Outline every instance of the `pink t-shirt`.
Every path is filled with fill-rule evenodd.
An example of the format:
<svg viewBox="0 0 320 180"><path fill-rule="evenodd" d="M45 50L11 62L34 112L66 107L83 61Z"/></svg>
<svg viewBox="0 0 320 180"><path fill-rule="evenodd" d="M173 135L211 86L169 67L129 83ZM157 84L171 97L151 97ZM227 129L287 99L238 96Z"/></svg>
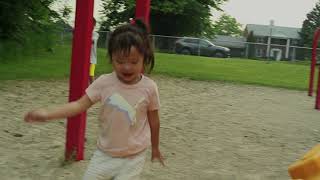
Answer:
<svg viewBox="0 0 320 180"><path fill-rule="evenodd" d="M160 105L158 90L156 83L149 78L143 75L141 79L137 84L129 85L123 83L119 80L114 72L114 73L102 75L97 79L86 89L86 93L93 103L100 101L102 105L99 121L100 121L100 133L97 142L98 148L103 151L114 157L123 157L136 154L146 149L150 144L150 129L147 117L147 111L158 110Z"/></svg>

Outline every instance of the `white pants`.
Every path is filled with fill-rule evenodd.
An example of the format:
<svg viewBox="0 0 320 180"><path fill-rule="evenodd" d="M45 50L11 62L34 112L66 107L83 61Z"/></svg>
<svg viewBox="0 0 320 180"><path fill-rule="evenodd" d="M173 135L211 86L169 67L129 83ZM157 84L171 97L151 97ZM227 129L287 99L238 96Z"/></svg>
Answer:
<svg viewBox="0 0 320 180"><path fill-rule="evenodd" d="M126 158L118 158L112 157L108 155L100 150L96 150L93 155L86 172L82 180L138 180L141 172L142 172L145 161L146 155L146 151L142 152L135 156Z"/></svg>

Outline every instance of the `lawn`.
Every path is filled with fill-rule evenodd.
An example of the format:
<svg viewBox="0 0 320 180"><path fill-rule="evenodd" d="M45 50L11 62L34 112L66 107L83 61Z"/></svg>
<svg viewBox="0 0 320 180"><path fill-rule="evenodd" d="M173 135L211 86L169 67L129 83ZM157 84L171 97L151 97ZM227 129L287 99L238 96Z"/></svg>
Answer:
<svg viewBox="0 0 320 180"><path fill-rule="evenodd" d="M306 63L282 62L254 60L229 58L231 59L208 58L206 57L188 56L171 54L156 53L156 65L153 73L158 74L192 79L196 80L215 81L220 81L268 86L302 90L306 90L307 86L309 71L309 65ZM39 53L31 56L19 57L15 57L5 62L0 62L0 71L1 73L0 80L15 80L19 79L42 80L50 80L67 78L69 75L71 51L70 47L66 46L57 46L53 53ZM106 50L102 49L98 49L98 58L97 75L111 71L111 67L107 59Z"/></svg>
<svg viewBox="0 0 320 180"><path fill-rule="evenodd" d="M237 83L254 84L268 86L303 90L307 89L310 68L308 64L290 62L282 61L283 62L240 59L233 58L227 59L210 58L204 57L188 56L165 54L157 54L157 62L155 72L161 74L166 74L178 77L187 77L196 80L213 80L233 82Z"/></svg>

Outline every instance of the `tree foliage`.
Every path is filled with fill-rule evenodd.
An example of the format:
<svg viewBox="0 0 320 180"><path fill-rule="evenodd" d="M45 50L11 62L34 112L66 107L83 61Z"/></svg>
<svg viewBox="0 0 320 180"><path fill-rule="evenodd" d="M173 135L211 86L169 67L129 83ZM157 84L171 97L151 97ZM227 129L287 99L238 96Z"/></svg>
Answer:
<svg viewBox="0 0 320 180"><path fill-rule="evenodd" d="M53 3L54 0L20 0L16 1L8 0L2 0L0 3L0 39L4 40L6 39L10 39L18 41L22 41L26 39L25 34L26 32L31 31L40 32L46 30L53 20L59 18L59 15L48 7Z"/></svg>
<svg viewBox="0 0 320 180"><path fill-rule="evenodd" d="M210 31L212 27L212 24L210 20L211 15L210 11L214 9L220 10L220 5L227 0L156 0L151 0L150 23L153 34L170 35L177 35L181 36L188 35L197 36L204 35ZM135 10L135 0L103 0L103 10L100 12L104 15L104 19L101 24L101 30L109 30L113 27L119 24L124 22L128 22L129 18L133 18Z"/></svg>
<svg viewBox="0 0 320 180"><path fill-rule="evenodd" d="M55 23L57 20L61 20L60 15L49 7L55 0L0 0L0 49L1 59L5 55L12 54L16 54L28 52L34 53L34 50L43 49L51 49L55 40L54 31L57 26Z"/></svg>
<svg viewBox="0 0 320 180"><path fill-rule="evenodd" d="M63 22L67 24L70 18L70 14L72 13L72 8L69 6L65 4L60 10L59 10L61 14L61 18Z"/></svg>
<svg viewBox="0 0 320 180"><path fill-rule="evenodd" d="M227 14L223 14L213 25L213 34L218 35L235 36L241 36L243 32L242 33L241 27L242 25L236 21L236 19Z"/></svg>
<svg viewBox="0 0 320 180"><path fill-rule="evenodd" d="M315 30L319 27L320 27L320 1L318 1L312 11L307 14L307 19L304 20L303 25L301 30L300 35L302 41L301 44L305 46L312 46L312 43Z"/></svg>

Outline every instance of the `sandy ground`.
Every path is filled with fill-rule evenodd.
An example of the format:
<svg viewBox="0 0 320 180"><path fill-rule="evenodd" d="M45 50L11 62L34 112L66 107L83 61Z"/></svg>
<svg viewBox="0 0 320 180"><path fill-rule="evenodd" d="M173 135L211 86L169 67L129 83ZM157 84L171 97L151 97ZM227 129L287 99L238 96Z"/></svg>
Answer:
<svg viewBox="0 0 320 180"><path fill-rule="evenodd" d="M149 162L150 152L148 152L148 159L141 177L142 180L193 180L232 179L248 180L271 179L289 179L287 168L312 147L319 143L320 119L320 112L313 109L314 103L314 98L308 97L305 92L272 88L212 82L203 82L157 76L153 77L159 85L162 106L161 113L161 148L166 160L166 167L162 167L157 163ZM100 105L95 105L88 113L86 152L85 160L74 163L63 163L65 135L64 120L56 121L45 124L28 124L23 122L22 117L26 111L36 107L49 106L66 102L68 91L68 81L5 81L0 83L0 180L13 180L17 179L30 180L60 179L77 180L81 179L95 147L97 127L97 113Z"/></svg>

